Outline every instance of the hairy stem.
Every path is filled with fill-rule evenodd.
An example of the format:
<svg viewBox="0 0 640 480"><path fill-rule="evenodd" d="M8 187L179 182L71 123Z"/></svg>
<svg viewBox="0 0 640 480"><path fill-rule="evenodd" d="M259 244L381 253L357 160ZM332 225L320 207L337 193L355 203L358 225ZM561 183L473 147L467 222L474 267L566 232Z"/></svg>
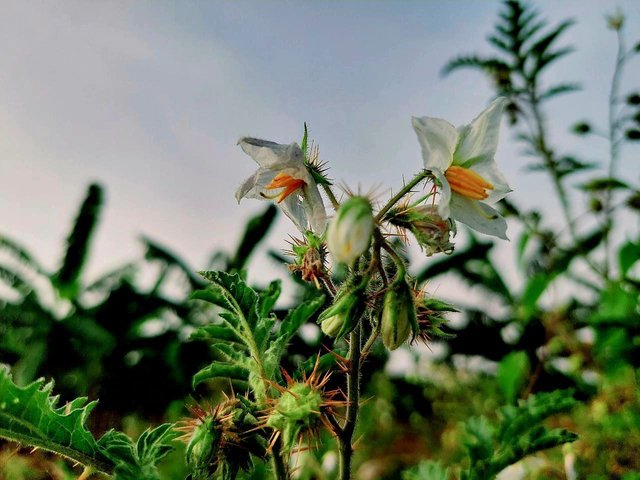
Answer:
<svg viewBox="0 0 640 480"><path fill-rule="evenodd" d="M431 172L427 170L424 170L418 174L408 183L395 195L391 198L387 204L379 211L375 218L378 223L390 209L419 183L424 179L432 176Z"/></svg>
<svg viewBox="0 0 640 480"><path fill-rule="evenodd" d="M357 421L359 408L360 386L361 346L361 331L362 327L360 322L350 335L349 358L349 371L347 375L347 396L348 400L346 418L339 440L339 480L349 480L351 477L351 467L353 451L352 441Z"/></svg>
<svg viewBox="0 0 640 480"><path fill-rule="evenodd" d="M336 210L337 211L340 206L340 204L330 186L323 183L321 186L325 192L332 205L335 211Z"/></svg>
<svg viewBox="0 0 640 480"><path fill-rule="evenodd" d="M279 438L274 444L272 450L272 454L271 461L275 480L289 480L288 470L285 464L281 454L281 443Z"/></svg>

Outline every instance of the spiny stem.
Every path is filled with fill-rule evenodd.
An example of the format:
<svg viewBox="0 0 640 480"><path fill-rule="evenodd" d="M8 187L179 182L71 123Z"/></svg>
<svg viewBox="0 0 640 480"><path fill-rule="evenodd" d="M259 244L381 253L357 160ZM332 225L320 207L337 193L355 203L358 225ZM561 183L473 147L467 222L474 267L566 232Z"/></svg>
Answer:
<svg viewBox="0 0 640 480"><path fill-rule="evenodd" d="M281 444L280 439L277 439L272 448L272 454L271 461L275 480L289 480L289 476L283 459L281 453Z"/></svg>
<svg viewBox="0 0 640 480"><path fill-rule="evenodd" d="M379 211L375 218L375 221L378 222L382 220L384 216L397 202L414 188L421 181L426 178L432 176L431 172L427 170L423 170L422 172L418 174L408 183L395 195L391 198L387 204Z"/></svg>
<svg viewBox="0 0 640 480"><path fill-rule="evenodd" d="M340 206L340 204L330 186L323 183L321 185L326 194L330 201L335 211L336 210L337 211Z"/></svg>

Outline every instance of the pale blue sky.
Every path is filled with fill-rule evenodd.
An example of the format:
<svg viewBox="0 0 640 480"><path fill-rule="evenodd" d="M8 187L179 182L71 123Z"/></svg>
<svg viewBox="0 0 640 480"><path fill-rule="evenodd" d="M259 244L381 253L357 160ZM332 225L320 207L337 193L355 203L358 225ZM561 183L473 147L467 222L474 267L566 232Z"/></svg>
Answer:
<svg viewBox="0 0 640 480"><path fill-rule="evenodd" d="M202 267L212 246L232 247L247 216L265 205L247 199L238 207L232 193L255 165L235 144L240 136L251 135L283 143L300 140L302 121L307 121L334 178L365 190L378 184L394 189L421 167L420 150L409 121L412 114L446 118L456 125L467 122L486 106L491 94L487 81L475 72L461 71L443 79L439 73L446 61L457 54L489 51L484 39L493 26L501 3L492 1L332 2L80 2L29 2L4 0L0 12L0 230L22 240L46 263L60 257L63 240L88 183L96 179L107 187L107 204L90 267L96 273L132 257L140 250L136 237L143 233L161 241L187 257L195 268ZM607 146L597 141L579 142L565 129L577 119L604 117L615 49L615 35L605 28L604 14L620 5L628 15L629 34L640 32L640 2L578 1L534 2L553 23L570 16L579 22L564 36L564 42L575 44L578 51L550 70L548 80L580 80L585 90L559 99L548 111L553 139L569 151L584 153L591 160L604 160ZM520 155L505 124L497 157L515 191L511 199L524 206L541 206L553 215L557 210L544 175L523 173L527 160ZM625 149L621 176L637 182L640 170L637 147ZM276 248L294 229L283 215L270 241ZM625 89L640 77L640 59L626 73Z"/></svg>

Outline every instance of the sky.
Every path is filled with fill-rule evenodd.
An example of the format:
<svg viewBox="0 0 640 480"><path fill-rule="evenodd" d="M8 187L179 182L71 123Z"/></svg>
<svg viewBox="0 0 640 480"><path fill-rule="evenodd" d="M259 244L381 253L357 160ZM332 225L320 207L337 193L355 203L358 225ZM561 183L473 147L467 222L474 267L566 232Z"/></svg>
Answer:
<svg viewBox="0 0 640 480"><path fill-rule="evenodd" d="M3 0L0 25L0 232L22 241L48 268L55 268L63 252L64 240L89 183L96 180L107 188L106 206L88 269L92 276L141 255L140 235L150 236L184 256L196 270L203 268L212 249L232 249L247 218L266 206L252 199L236 204L233 191L255 170L255 164L235 143L246 134L282 143L300 140L305 120L333 179L357 189L376 188L383 196L421 169L420 149L410 122L411 116L435 116L463 125L487 106L492 93L488 81L474 71L460 71L443 79L441 67L456 54L490 52L484 39L491 30L501 5L493 1L430 1L370 2L248 1L30 2ZM596 140L578 140L567 129L580 119L605 119L616 45L614 34L606 28L604 17L619 5L627 15L629 33L640 32L640 1L620 1L534 1L537 8L554 23L571 16L578 22L563 38L564 44L576 44L576 52L550 69L546 81L580 81L583 91L558 98L546 111L553 143L596 161L606 161L607 143ZM524 172L527 161L504 123L497 159L514 190L511 199L524 207L540 207L556 219L558 207L545 176ZM640 175L637 146L624 149L620 177L637 182ZM285 248L284 239L297 231L282 215L268 242L271 248ZM622 91L628 91L640 75L640 60L626 70ZM273 264L263 257L255 262L257 278L273 271ZM512 252L506 248L498 254L511 258Z"/></svg>

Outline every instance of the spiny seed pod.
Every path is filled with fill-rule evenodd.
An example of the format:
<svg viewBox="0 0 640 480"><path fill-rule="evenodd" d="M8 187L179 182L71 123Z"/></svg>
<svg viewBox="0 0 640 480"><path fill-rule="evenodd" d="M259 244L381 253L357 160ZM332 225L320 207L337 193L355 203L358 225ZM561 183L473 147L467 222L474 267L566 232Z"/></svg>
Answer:
<svg viewBox="0 0 640 480"><path fill-rule="evenodd" d="M322 389L330 379L330 373L323 375L318 374L319 356L312 372L308 378L304 373L301 381L295 381L283 370L283 374L287 382L287 387L276 386L280 391L280 397L272 401L272 405L263 418L264 425L273 429L273 434L270 441L272 447L280 437L284 450L290 451L297 445L299 449L304 439L310 446L312 437L316 435L323 424L329 431L334 431L326 416L335 414L334 407L342 407L346 405L346 400L336 398L342 394L340 390L326 391Z"/></svg>
<svg viewBox="0 0 640 480"><path fill-rule="evenodd" d="M366 197L354 196L345 201L340 207L336 215L329 225L327 232L327 245L335 260L340 263L351 264L362 254L367 250L370 244L374 227L374 221L371 203Z"/></svg>
<svg viewBox="0 0 640 480"><path fill-rule="evenodd" d="M392 283L385 294L381 320L381 334L384 345L390 350L395 350L405 342L411 334L417 332L417 321L413 295L412 291L403 276Z"/></svg>
<svg viewBox="0 0 640 480"><path fill-rule="evenodd" d="M366 282L354 285L348 284L339 292L333 304L322 313L318 319L322 330L325 334L338 339L351 332L356 325L362 313L365 306L364 301L364 295L366 286Z"/></svg>

